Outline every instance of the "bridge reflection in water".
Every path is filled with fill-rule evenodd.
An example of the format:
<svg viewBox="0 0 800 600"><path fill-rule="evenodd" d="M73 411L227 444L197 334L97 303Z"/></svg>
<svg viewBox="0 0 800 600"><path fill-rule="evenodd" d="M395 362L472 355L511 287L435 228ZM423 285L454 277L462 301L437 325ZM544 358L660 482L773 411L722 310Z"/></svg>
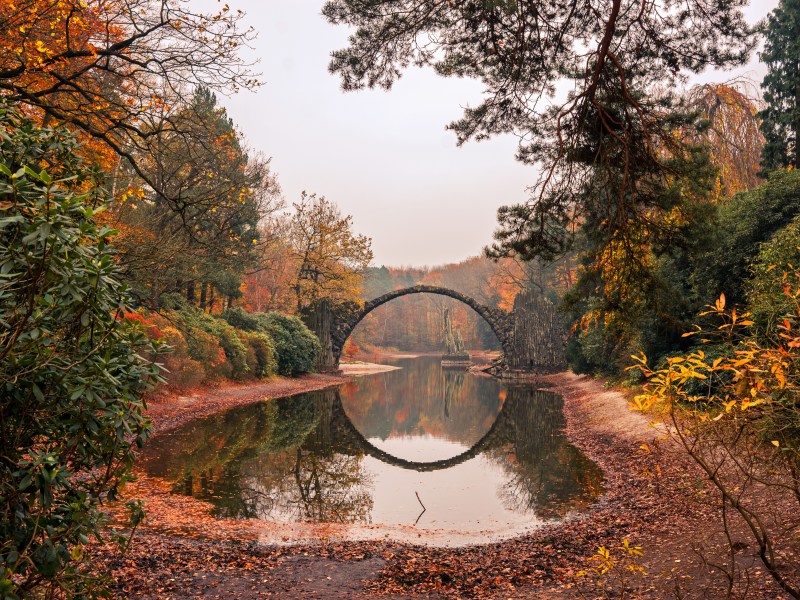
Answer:
<svg viewBox="0 0 800 600"><path fill-rule="evenodd" d="M504 387L493 379L441 370L435 360L408 361L403 370L367 377L342 387L239 408L188 424L169 434L155 437L145 450L143 463L150 474L174 482L174 491L213 502L217 516L279 521L413 524L420 510L413 493L419 491L427 508L440 505L443 511L426 513L436 526L477 527L475 523L458 523L459 516L486 524L494 521L551 521L593 503L602 492L602 475L598 468L565 440L562 398L550 392L523 387ZM409 399L409 385L396 385L413 379L419 397ZM422 458L403 456L403 452L419 454L420 448L428 450Z"/></svg>

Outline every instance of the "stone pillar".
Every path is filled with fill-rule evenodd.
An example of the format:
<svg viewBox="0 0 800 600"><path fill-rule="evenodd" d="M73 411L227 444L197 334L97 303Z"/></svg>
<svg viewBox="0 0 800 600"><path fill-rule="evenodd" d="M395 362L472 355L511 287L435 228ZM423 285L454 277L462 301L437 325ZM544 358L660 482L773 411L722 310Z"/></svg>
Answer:
<svg viewBox="0 0 800 600"><path fill-rule="evenodd" d="M557 372L566 369L566 330L554 305L537 291L531 290L516 295L513 311L513 333L511 337L511 353L506 359L511 370L547 373Z"/></svg>
<svg viewBox="0 0 800 600"><path fill-rule="evenodd" d="M319 372L329 372L338 370L338 362L334 356L332 339L331 334L332 330L333 320L329 302L324 299L317 303L303 315L302 319L311 331L315 333L319 340L322 347L322 350L315 364L315 369Z"/></svg>

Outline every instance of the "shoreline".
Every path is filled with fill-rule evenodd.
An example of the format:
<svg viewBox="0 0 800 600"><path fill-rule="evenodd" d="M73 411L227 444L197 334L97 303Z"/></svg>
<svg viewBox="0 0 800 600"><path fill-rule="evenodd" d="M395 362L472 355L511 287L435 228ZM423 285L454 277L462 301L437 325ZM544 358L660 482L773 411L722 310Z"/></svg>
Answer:
<svg viewBox="0 0 800 600"><path fill-rule="evenodd" d="M351 377L362 376L403 369L399 366L381 364L365 361L353 361L351 362L340 362L340 371L343 375Z"/></svg>
<svg viewBox="0 0 800 600"><path fill-rule="evenodd" d="M349 377L337 374L319 373L310 373L292 378L277 376L268 380L252 383L226 383L219 386L186 391L182 393L166 392L148 399L146 412L153 425L153 433L158 434L175 428L192 420L208 416L232 408L266 400L291 396L303 393L320 390L344 384L350 381Z"/></svg>
<svg viewBox="0 0 800 600"><path fill-rule="evenodd" d="M367 598L389 594L394 598L495 597L571 599L580 596L593 597L600 591L590 579L577 577L600 545L612 550L617 557L624 539L643 547L644 556L640 560L649 575L631 582L630 598L672 598L675 587L715 591L724 583L720 575L708 569L703 557L692 550L697 547L713 548L718 515L685 490L702 490L702 479L663 436L664 429L650 427L646 416L630 411L624 394L586 376L562 373L541 377L541 382L563 397L567 439L603 468L605 493L595 505L569 520L500 542L459 547L430 547L390 541L342 541L331 526L329 538L310 544L272 546L257 544L264 523L216 519L209 514L209 505L195 499L172 496L168 484L145 478L134 484L130 492L148 497L151 514L124 560L101 556L124 590L136 598L223 597L252 598ZM767 577L759 574L752 579L753 598L781 598ZM340 378L336 376L307 385L337 384ZM237 404L245 403L253 390L248 389ZM197 571L209 574L209 579L196 576ZM288 526L275 525L276 534ZM163 417L162 424L176 417Z"/></svg>

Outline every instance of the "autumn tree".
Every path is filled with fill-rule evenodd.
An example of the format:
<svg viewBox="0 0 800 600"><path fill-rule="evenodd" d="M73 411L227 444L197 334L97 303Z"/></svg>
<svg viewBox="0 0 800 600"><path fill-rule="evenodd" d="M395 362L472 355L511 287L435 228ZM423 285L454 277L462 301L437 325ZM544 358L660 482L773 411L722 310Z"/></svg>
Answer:
<svg viewBox="0 0 800 600"><path fill-rule="evenodd" d="M623 235L608 236L600 223L606 218L604 199L586 199L587 212L579 230L576 249L580 252L582 266L575 285L567 294L565 304L573 324L574 335L570 360L574 369L583 372L597 369L610 373L618 373L627 365L630 355L641 350L655 356L665 353L681 342L681 336L697 308L688 280L694 263L702 254L715 230L711 227L715 213L716 172L707 147L703 145L687 145L679 155L667 160L674 175L667 180L640 170L637 184L650 199L651 209L642 211L636 224ZM591 196L599 191L588 186L584 193ZM676 126L676 137L681 128Z"/></svg>
<svg viewBox="0 0 800 600"><path fill-rule="evenodd" d="M762 165L765 171L792 166L796 168L800 165L800 83L800 37L798 37L798 21L800 17L800 0L781 0L780 4L768 17L764 26L765 44L761 59L767 66L767 73L762 83L766 107L760 114L762 121L762 128L766 141L762 155Z"/></svg>
<svg viewBox="0 0 800 600"><path fill-rule="evenodd" d="M279 216L263 220L259 228L259 245L257 249L256 265L244 276L243 303L249 310L257 312L277 311L291 313L296 309L296 298L293 291L294 275L292 252L289 241L290 220L284 216Z"/></svg>
<svg viewBox="0 0 800 600"><path fill-rule="evenodd" d="M631 224L648 219L648 211L659 207L643 178L666 185L673 176L674 157L683 151L673 133L681 118L670 94L658 91L673 88L685 72L698 72L710 66L728 66L745 63L754 41L740 11L745 0L705 0L641 2L637 0L562 0L546 3L505 0L493 2L419 2L415 0L329 0L322 10L330 22L355 27L347 48L334 52L330 69L340 75L344 90L372 87L390 88L408 65L430 66L440 75L480 79L486 90L484 100L451 125L461 143L508 132L521 137L518 159L540 165L541 175L530 203L501 210L497 252L512 251L524 257L560 255L570 245L570 224L584 217L587 206L600 217L596 223L607 239L636 234Z"/></svg>
<svg viewBox="0 0 800 600"><path fill-rule="evenodd" d="M335 302L358 301L364 272L373 258L370 238L352 232L352 216L343 216L336 205L325 198L303 192L300 201L293 204L294 212L290 223L289 238L293 261L295 265L294 288L298 312L311 306L321 298L327 298Z"/></svg>
<svg viewBox="0 0 800 600"><path fill-rule="evenodd" d="M116 156L123 157L149 186L158 188L159 181L141 162L149 141L161 131L182 132L181 108L189 102L198 84L217 90L234 91L256 85L253 73L237 52L254 36L252 30L242 28L243 12L230 9L226 3L218 14L204 14L192 8L192 3L186 0L110 0L20 0L0 5L0 89L8 100L19 103L46 124L63 123L78 131L88 140L94 140Z"/></svg>
<svg viewBox="0 0 800 600"><path fill-rule="evenodd" d="M269 160L258 154L248 154L241 137L225 110L217 105L216 96L204 87L196 89L191 103L174 117L181 131L160 131L149 140L149 149L138 161L156 187L143 189L140 195L129 191L118 205L114 213L124 234L117 240L122 250L121 259L129 278L134 281L143 297L155 302L162 291L177 291L185 293L188 301L206 307L211 301L211 294L214 289L230 302L238 296L244 273L257 267L259 247L259 222L282 206L279 187L270 169ZM133 173L128 189L139 190L137 176Z"/></svg>
<svg viewBox="0 0 800 600"><path fill-rule="evenodd" d="M688 107L698 112L706 124L702 129L689 128L686 132L688 142L707 145L713 163L717 168L717 196L720 200L736 193L753 189L764 181L759 176L761 155L764 144L764 137L761 133L757 105L745 82L734 82L729 84L704 84L693 87L687 95Z"/></svg>

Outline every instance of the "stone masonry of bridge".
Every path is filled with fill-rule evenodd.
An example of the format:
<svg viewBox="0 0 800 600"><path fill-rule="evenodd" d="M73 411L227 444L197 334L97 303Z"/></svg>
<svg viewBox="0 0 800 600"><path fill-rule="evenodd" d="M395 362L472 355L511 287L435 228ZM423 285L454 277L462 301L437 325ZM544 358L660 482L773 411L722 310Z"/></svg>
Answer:
<svg viewBox="0 0 800 600"><path fill-rule="evenodd" d="M354 305L349 312L334 317L324 303L305 320L318 336L325 351L318 366L320 370L337 370L345 342L364 317L380 306L402 296L425 293L446 296L466 304L482 317L493 331L501 345L507 363L517 370L540 372L553 372L565 369L564 351L564 328L552 303L529 292L518 298L514 311L510 313L481 304L471 297L451 289L427 285L419 285L392 291L367 302L362 306ZM541 353L540 348L548 348L546 353Z"/></svg>

